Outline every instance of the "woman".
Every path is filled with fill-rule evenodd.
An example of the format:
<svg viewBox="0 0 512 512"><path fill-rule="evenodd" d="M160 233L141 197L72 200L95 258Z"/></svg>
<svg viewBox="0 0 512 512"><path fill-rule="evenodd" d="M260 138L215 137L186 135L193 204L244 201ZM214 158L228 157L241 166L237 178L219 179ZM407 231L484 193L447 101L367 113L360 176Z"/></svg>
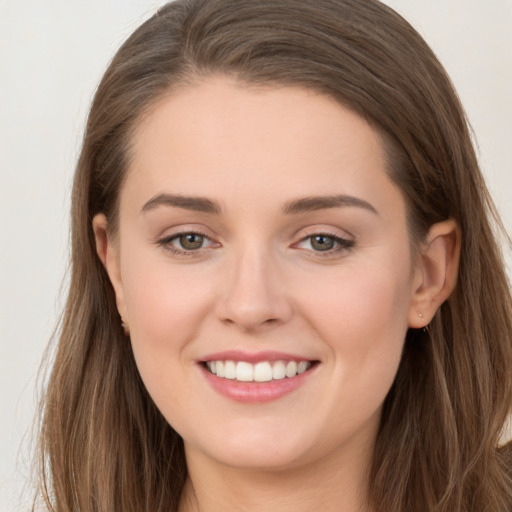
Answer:
<svg viewBox="0 0 512 512"><path fill-rule="evenodd" d="M70 291L57 353L44 403L42 436L43 490L49 509L113 511L270 510L416 511L508 511L512 505L510 444L497 449L512 400L512 299L489 219L497 220L475 158L464 113L446 74L421 37L397 13L376 1L306 0L178 0L161 9L125 42L106 71L92 105L74 184L72 270Z"/></svg>

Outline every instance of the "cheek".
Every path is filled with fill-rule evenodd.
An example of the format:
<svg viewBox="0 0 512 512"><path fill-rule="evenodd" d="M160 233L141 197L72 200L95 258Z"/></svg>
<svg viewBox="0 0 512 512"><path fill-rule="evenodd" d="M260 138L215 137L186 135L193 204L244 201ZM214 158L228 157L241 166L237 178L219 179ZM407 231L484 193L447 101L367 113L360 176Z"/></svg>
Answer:
<svg viewBox="0 0 512 512"><path fill-rule="evenodd" d="M401 332L407 325L407 315L410 297L410 285L408 279L403 277L401 272L392 272L389 268L385 270L366 268L343 269L339 277L333 276L324 281L316 279L305 285L309 292L303 295L304 310L310 312L309 317L313 320L318 317L318 323L322 330L327 331L330 337L335 337L348 331L355 334L369 332L380 332L385 336L387 332L391 332L397 327Z"/></svg>
<svg viewBox="0 0 512 512"><path fill-rule="evenodd" d="M162 257L157 260L143 257L137 258L133 253L123 270L123 286L130 325L134 335L138 334L149 343L170 342L179 343L180 339L187 338L198 324L198 319L208 312L211 301L211 286L208 285L207 272L201 272L189 266L182 266L170 265Z"/></svg>
<svg viewBox="0 0 512 512"><path fill-rule="evenodd" d="M342 270L337 278L307 283L308 293L302 295L301 306L303 315L327 346L336 365L336 371L355 385L382 394L381 387L390 386L398 367L408 326L407 322L411 287L406 272L400 272L400 265L389 265L385 270L380 266L360 266Z"/></svg>
<svg viewBox="0 0 512 512"><path fill-rule="evenodd" d="M178 397L186 401L193 398L193 389L187 385L187 369L192 365L190 354L190 341L195 339L206 315L211 311L211 295L212 285L206 286L207 280L204 272L193 270L191 266L172 266L163 258L155 259L133 251L122 268L124 292L130 327L130 336L136 362L142 378L155 403L163 406L162 411L175 410Z"/></svg>
<svg viewBox="0 0 512 512"><path fill-rule="evenodd" d="M211 294L209 289L204 286L204 276L190 271L190 267L182 269L170 267L165 260L156 262L150 258L139 258L133 253L123 269L124 275L123 286L130 325L130 337L136 363L143 382L156 404L170 423L179 425L183 415L187 416L185 404L194 404L195 389L189 379L188 371L193 363L188 349L191 340L195 339L204 317L211 309Z"/></svg>

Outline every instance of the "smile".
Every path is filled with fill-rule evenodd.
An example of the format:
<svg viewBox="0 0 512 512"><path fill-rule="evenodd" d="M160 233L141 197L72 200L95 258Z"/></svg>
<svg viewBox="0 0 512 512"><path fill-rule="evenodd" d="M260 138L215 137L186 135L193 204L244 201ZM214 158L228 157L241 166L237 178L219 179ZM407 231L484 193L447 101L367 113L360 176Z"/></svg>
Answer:
<svg viewBox="0 0 512 512"><path fill-rule="evenodd" d="M267 382L275 380L290 379L302 374L312 367L312 362L308 361L262 361L255 364L245 361L217 360L215 361L209 361L205 363L207 370L214 375L226 379L235 380L241 382Z"/></svg>

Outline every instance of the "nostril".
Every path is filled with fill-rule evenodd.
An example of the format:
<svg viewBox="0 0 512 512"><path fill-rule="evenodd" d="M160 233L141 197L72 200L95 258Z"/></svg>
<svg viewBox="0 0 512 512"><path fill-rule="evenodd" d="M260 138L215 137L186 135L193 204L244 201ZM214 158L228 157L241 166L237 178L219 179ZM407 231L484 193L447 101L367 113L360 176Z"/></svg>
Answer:
<svg viewBox="0 0 512 512"><path fill-rule="evenodd" d="M255 318L251 319L247 317L240 318L242 317L235 318L229 317L222 320L225 325L232 327L236 327L242 331L246 333L253 333L263 329L270 328L277 326L281 321L277 318L273 318L263 319Z"/></svg>

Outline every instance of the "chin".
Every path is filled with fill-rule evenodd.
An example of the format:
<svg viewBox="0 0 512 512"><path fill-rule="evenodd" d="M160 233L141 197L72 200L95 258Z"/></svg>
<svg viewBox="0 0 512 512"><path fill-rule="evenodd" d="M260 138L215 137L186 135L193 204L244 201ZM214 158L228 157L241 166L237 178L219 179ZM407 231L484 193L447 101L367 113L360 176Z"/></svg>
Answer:
<svg viewBox="0 0 512 512"><path fill-rule="evenodd" d="M287 428L282 424L273 429L264 428L259 422L258 425L246 428L240 428L235 432L231 429L224 429L224 435L220 436L213 435L208 437L208 442L185 443L187 454L200 452L205 457L220 464L241 469L275 471L292 469L310 463L328 453L329 449L312 436L297 429Z"/></svg>
<svg viewBox="0 0 512 512"><path fill-rule="evenodd" d="M265 447L226 447L221 451L212 450L204 454L217 463L242 470L253 471L283 471L302 466L306 463L303 453L297 453L297 450L288 450L278 449L273 443Z"/></svg>

